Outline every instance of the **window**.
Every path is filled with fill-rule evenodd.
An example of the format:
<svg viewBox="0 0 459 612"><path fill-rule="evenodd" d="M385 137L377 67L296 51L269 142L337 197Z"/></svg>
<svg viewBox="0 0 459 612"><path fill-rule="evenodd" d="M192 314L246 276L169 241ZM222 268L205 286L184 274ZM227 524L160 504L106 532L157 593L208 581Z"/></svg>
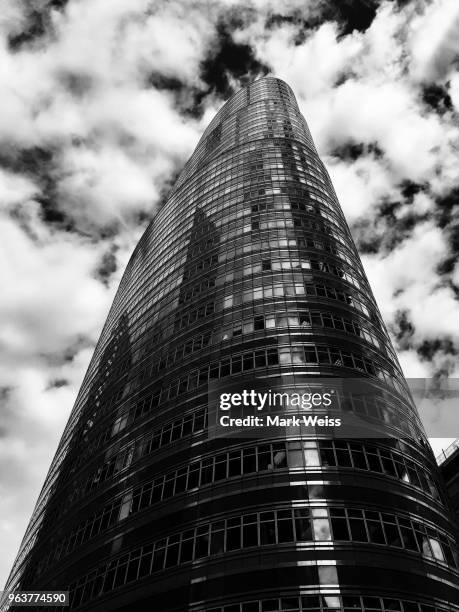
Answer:
<svg viewBox="0 0 459 612"><path fill-rule="evenodd" d="M333 539L331 537L330 522L328 517L328 513L326 509L319 509L313 508L311 512L313 519L313 525L314 539L320 541L329 540Z"/></svg>

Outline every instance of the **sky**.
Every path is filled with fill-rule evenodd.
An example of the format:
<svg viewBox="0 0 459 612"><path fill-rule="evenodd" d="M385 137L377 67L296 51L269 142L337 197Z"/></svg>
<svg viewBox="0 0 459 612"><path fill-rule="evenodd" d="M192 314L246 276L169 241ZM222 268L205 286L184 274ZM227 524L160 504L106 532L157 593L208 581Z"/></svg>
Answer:
<svg viewBox="0 0 459 612"><path fill-rule="evenodd" d="M252 79L268 74L284 79L292 88L324 162L327 166L406 376L444 381L456 379L459 326L458 202L459 198L459 3L455 0L416 1L340 0L167 0L2 0L0 27L0 431L0 587L7 576L128 258L141 234L162 203L209 121L229 96ZM435 451L446 445L447 441L435 442ZM452 423L450 439L457 437Z"/></svg>

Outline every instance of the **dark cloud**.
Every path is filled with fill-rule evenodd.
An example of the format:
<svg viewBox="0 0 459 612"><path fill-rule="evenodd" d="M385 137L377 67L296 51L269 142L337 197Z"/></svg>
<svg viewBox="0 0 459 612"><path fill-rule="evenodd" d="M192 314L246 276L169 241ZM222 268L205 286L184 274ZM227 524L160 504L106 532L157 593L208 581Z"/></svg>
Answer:
<svg viewBox="0 0 459 612"><path fill-rule="evenodd" d="M452 254L440 263L437 267L437 271L440 276L447 275L452 273L458 260L457 251L453 254Z"/></svg>
<svg viewBox="0 0 459 612"><path fill-rule="evenodd" d="M424 85L421 90L421 94L422 100L426 106L434 110L440 114L442 114L453 109L452 100L445 86L434 84L430 84L428 85Z"/></svg>
<svg viewBox="0 0 459 612"><path fill-rule="evenodd" d="M437 271L440 276L449 275L452 273L459 259L459 222L455 220L449 227L445 228L444 233L449 249L449 254L437 267Z"/></svg>
<svg viewBox="0 0 459 612"><path fill-rule="evenodd" d="M65 379L60 378L58 379L54 379L50 381L46 389L47 390L49 390L55 388L60 388L69 385L69 381Z"/></svg>
<svg viewBox="0 0 459 612"><path fill-rule="evenodd" d="M110 278L117 270L117 264L116 253L118 249L116 245L112 245L103 255L95 270L95 277L99 280L108 287Z"/></svg>
<svg viewBox="0 0 459 612"><path fill-rule="evenodd" d="M451 339L435 339L433 340L424 340L420 346L417 349L418 354L425 360L432 361L436 354L439 353L454 356L458 353L457 352Z"/></svg>
<svg viewBox="0 0 459 612"><path fill-rule="evenodd" d="M352 223L352 231L355 241L360 253L365 254L386 254L409 238L417 225L431 217L429 212L418 213L415 208L406 207L413 204L414 198L418 193L429 191L427 185L405 180L400 185L401 198L396 200L383 199L376 208L376 219L360 218ZM345 148L334 152L334 154L343 155L345 159L352 160L359 151L360 147L350 149Z"/></svg>
<svg viewBox="0 0 459 612"><path fill-rule="evenodd" d="M236 80L238 84L236 89L269 72L269 67L257 60L254 50L250 45L235 42L232 34L234 30L247 24L251 18L251 11L241 11L240 13L230 12L217 23L214 42L210 47L207 55L200 63L200 76L203 83L202 87L188 84L176 77L165 74L160 71L153 71L147 76L146 85L161 91L167 91L173 95L176 107L182 115L200 119L204 111L203 102L207 95L214 93L224 99L230 97L235 91L231 81Z"/></svg>
<svg viewBox="0 0 459 612"><path fill-rule="evenodd" d="M339 24L343 35L349 34L356 30L363 32L368 29L375 17L377 9L380 3L379 0L340 0L340 3L333 0L328 0L325 4L325 9L323 15L324 20L336 20Z"/></svg>
<svg viewBox="0 0 459 612"><path fill-rule="evenodd" d="M348 65L345 70L340 72L336 78L333 84L334 87L337 88L344 84L347 81L352 78L356 79L356 75L354 71Z"/></svg>
<svg viewBox="0 0 459 612"><path fill-rule="evenodd" d="M338 158L343 161L356 161L360 156L369 155L377 159L383 158L383 153L379 146L375 143L365 144L350 141L332 148L329 154L334 157Z"/></svg>
<svg viewBox="0 0 459 612"><path fill-rule="evenodd" d="M69 0L48 0L47 6L50 8L59 9L63 9L68 4Z"/></svg>
<svg viewBox="0 0 459 612"><path fill-rule="evenodd" d="M53 23L51 17L51 10L63 10L70 0L47 0L39 6L33 6L39 4L29 0L29 2L25 1L21 2L24 13L24 18L21 24L21 28L11 31L7 38L8 49L13 52L20 51L25 47L31 45L53 33Z"/></svg>
<svg viewBox="0 0 459 612"><path fill-rule="evenodd" d="M297 25L307 25L307 21L301 17L301 13L298 11L294 12L294 13L287 15L273 13L269 14L265 22L265 28L269 30L274 29L286 23Z"/></svg>
<svg viewBox="0 0 459 612"><path fill-rule="evenodd" d="M438 225L443 229L450 224L453 219L455 209L456 209L459 203L459 187L455 187L444 195L437 199L436 204L435 216Z"/></svg>
<svg viewBox="0 0 459 612"><path fill-rule="evenodd" d="M428 187L426 184L416 183L412 181L408 180L404 180L400 185L402 197L406 200L412 202L415 195L419 193L428 189Z"/></svg>
<svg viewBox="0 0 459 612"><path fill-rule="evenodd" d="M0 152L0 166L29 178L39 187L40 191L33 199L40 205L40 216L45 223L64 231L77 231L75 224L69 216L65 214L59 204L59 198L56 190L58 177L56 165L59 152L57 148L36 146L19 150L4 150ZM20 218L20 212L15 215Z"/></svg>
<svg viewBox="0 0 459 612"><path fill-rule="evenodd" d="M67 70L65 71L60 71L57 75L57 80L60 86L67 91L73 96L77 98L80 98L89 93L94 85L94 79L88 74L72 72L72 71Z"/></svg>
<svg viewBox="0 0 459 612"><path fill-rule="evenodd" d="M34 42L44 36L47 31L49 24L47 16L45 12L33 9L28 12L22 28L19 32L10 33L7 39L8 47L11 51L19 51L25 46Z"/></svg>
<svg viewBox="0 0 459 612"><path fill-rule="evenodd" d="M172 77L161 73L157 71L153 71L148 75L147 80L147 84L159 90L165 90L174 92L181 91L185 86L184 82L176 77Z"/></svg>
<svg viewBox="0 0 459 612"><path fill-rule="evenodd" d="M351 227L352 235L360 254L375 254L380 251L383 238L382 234L379 233L373 220L361 217L354 222Z"/></svg>
<svg viewBox="0 0 459 612"><path fill-rule="evenodd" d="M1 386L0 389L0 402L2 403L7 401L10 396L13 389L12 387L6 386Z"/></svg>
<svg viewBox="0 0 459 612"><path fill-rule="evenodd" d="M73 342L65 348L65 350L60 353L54 353L50 362L53 365L57 365L68 364L74 361L74 360L78 355L81 351L89 347L92 348L94 345L93 340L87 335L83 334L79 334Z"/></svg>
<svg viewBox="0 0 459 612"><path fill-rule="evenodd" d="M341 0L337 2L333 0L322 0L309 9L309 13L306 17L298 10L286 15L274 13L269 15L264 25L268 29L274 29L285 24L296 26L297 30L293 40L294 45L300 45L304 43L310 31L317 29L325 22L334 22L338 24L341 36L347 35L356 30L362 32L368 29L376 15L377 9L382 0Z"/></svg>
<svg viewBox="0 0 459 612"><path fill-rule="evenodd" d="M364 154L365 148L364 143L346 143L337 147L336 147L330 151L330 155L338 158L342 160L349 160L354 161Z"/></svg>
<svg viewBox="0 0 459 612"><path fill-rule="evenodd" d="M158 71L153 71L148 76L146 80L147 86L152 87L160 91L166 91L170 93L174 96L176 109L183 115L198 119L202 116L204 110L202 106L202 102L209 91L207 88L203 90L195 86L191 86L176 77L165 75Z"/></svg>
<svg viewBox="0 0 459 612"><path fill-rule="evenodd" d="M383 234L383 238L381 242L381 253L387 253L403 243L407 239L410 237L415 227L427 218L427 215L419 215L415 213L408 213L398 218L386 217L386 224L381 226L381 230Z"/></svg>
<svg viewBox="0 0 459 612"><path fill-rule="evenodd" d="M303 44L305 41L309 32L320 24L320 20L312 18L308 20L303 17L300 11L294 11L291 15L271 14L266 18L265 26L267 30L271 30L286 24L295 26L296 32L292 39L292 43L296 46Z"/></svg>
<svg viewBox="0 0 459 612"><path fill-rule="evenodd" d="M238 81L238 87L242 86L260 76L266 75L269 71L269 67L257 60L253 49L250 45L238 43L234 41L231 30L236 25L233 19L225 22L221 21L217 24L215 46L208 57L202 61L200 75L204 82L208 85L209 91L214 91L223 98L229 98L235 91L230 82L231 77Z"/></svg>
<svg viewBox="0 0 459 612"><path fill-rule="evenodd" d="M415 331L415 327L409 319L409 314L407 310L398 310L395 315L393 323L390 327L400 350L405 350L410 348Z"/></svg>

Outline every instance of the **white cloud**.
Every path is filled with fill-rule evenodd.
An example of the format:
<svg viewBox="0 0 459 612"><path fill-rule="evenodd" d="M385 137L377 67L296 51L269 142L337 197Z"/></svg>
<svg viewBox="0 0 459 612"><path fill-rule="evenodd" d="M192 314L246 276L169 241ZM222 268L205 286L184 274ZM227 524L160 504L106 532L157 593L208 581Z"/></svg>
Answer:
<svg viewBox="0 0 459 612"><path fill-rule="evenodd" d="M432 374L429 368L429 364L424 361L423 362L415 349L410 349L408 350L398 351L397 355L404 374L406 378L429 378Z"/></svg>
<svg viewBox="0 0 459 612"><path fill-rule="evenodd" d="M145 169L136 164L119 148L106 148L97 150L82 147L67 150L62 158L63 176L59 183L58 194L62 208L82 227L93 224L102 226L115 220L123 220L127 218L130 211L151 211L153 202L157 200L158 192Z"/></svg>
<svg viewBox="0 0 459 612"><path fill-rule="evenodd" d="M161 186L191 152L200 135L200 123L189 119L185 122L175 107L171 96L148 87L146 76L153 71L195 82L199 63L213 29L207 29L208 16L195 10L184 19L184 7L177 4L163 6L145 20L144 15L149 3L145 0L104 2L96 0L70 3L64 13L53 11L54 35L36 48L27 48L11 54L4 45L0 50L0 85L2 89L2 113L0 119L0 140L7 146L51 146L55 152L57 191L65 196L62 205L76 220L86 216L88 222L103 226L125 210L144 211L153 209ZM80 201L75 202L73 187L82 188ZM76 150L74 140L89 142ZM171 53L173 45L177 53Z"/></svg>
<svg viewBox="0 0 459 612"><path fill-rule="evenodd" d="M439 0L426 4L426 9L411 21L408 42L408 48L411 52L410 72L415 79L435 82L438 78L446 78L453 68L453 64L459 52L459 8L456 0Z"/></svg>
<svg viewBox="0 0 459 612"><path fill-rule="evenodd" d="M358 80L354 78L335 89L305 105L310 112L311 120L320 149L327 150L348 141L368 143L375 143L382 149L396 179L406 179L423 182L434 174L438 163L438 150L445 147L446 134L437 117L423 114L409 89L398 83L390 81L384 82Z"/></svg>
<svg viewBox="0 0 459 612"><path fill-rule="evenodd" d="M325 157L324 161L335 189L339 197L340 203L345 213L347 221L351 224L364 216L372 218L376 212L376 205L384 198L393 198L400 195L394 184L394 176L381 162L370 156L363 156L352 162L345 162L333 157Z"/></svg>
<svg viewBox="0 0 459 612"><path fill-rule="evenodd" d="M32 198L39 190L38 188L31 179L22 175L13 173L0 168L0 209L6 209L12 206L19 204Z"/></svg>
<svg viewBox="0 0 459 612"><path fill-rule="evenodd" d="M459 305L452 291L448 286L440 284L436 268L448 253L446 241L440 229L427 222L416 227L411 236L384 257L377 255L365 255L362 259L378 304L387 323L393 322L397 311L407 311L415 330L412 340L419 345L424 339L451 338L459 341Z"/></svg>
<svg viewBox="0 0 459 612"><path fill-rule="evenodd" d="M450 83L450 94L453 104L455 108L456 112L459 112L459 72L452 75Z"/></svg>
<svg viewBox="0 0 459 612"><path fill-rule="evenodd" d="M9 357L22 361L29 355L35 357L44 351L48 354L59 353L74 343L82 333L95 340L101 320L108 307L111 294L92 275L97 257L102 251L102 245L97 247L80 241L76 238L56 237L49 234L47 243L35 244L12 220L0 219L0 231L2 238L0 245L0 257L3 263L0 272L0 283L4 290L0 308L0 344ZM16 374L12 370L13 381Z"/></svg>
<svg viewBox="0 0 459 612"><path fill-rule="evenodd" d="M297 30L295 26L289 25L277 28L269 38L260 42L258 49L259 56L273 67L274 73L285 80L294 88L295 92L300 98L307 99L312 98L330 89L342 71L349 71L352 65L352 61L361 49L361 38L358 34L346 37L339 42L337 41L338 31L337 25L332 23L325 23L309 36L303 44L294 47L292 40Z"/></svg>

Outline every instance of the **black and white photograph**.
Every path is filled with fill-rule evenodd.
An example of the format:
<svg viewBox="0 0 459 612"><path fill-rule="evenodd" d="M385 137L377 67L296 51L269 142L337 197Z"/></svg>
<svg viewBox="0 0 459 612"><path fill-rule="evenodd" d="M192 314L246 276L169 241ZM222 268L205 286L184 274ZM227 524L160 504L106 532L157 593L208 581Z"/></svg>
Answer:
<svg viewBox="0 0 459 612"><path fill-rule="evenodd" d="M99 612L459 612L459 212L459 1L453 0L0 0L0 583L0 612L22 608Z"/></svg>

